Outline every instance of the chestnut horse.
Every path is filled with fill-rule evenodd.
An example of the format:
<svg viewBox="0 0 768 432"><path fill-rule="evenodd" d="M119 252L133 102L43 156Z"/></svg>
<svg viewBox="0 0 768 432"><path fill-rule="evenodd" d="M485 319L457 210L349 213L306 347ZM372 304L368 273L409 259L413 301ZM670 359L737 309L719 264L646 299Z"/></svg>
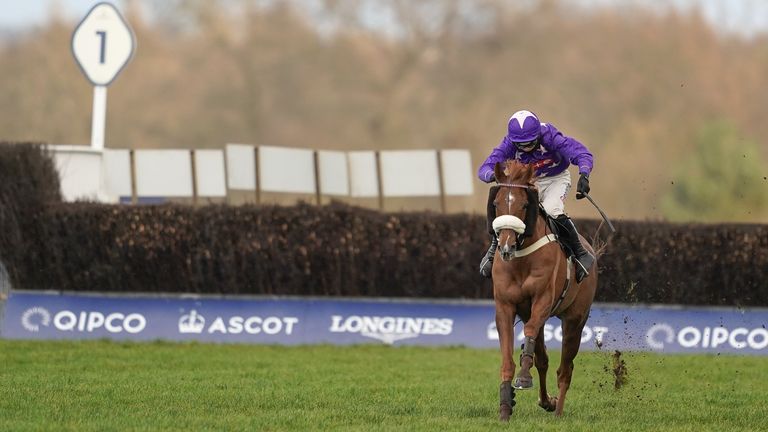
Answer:
<svg viewBox="0 0 768 432"><path fill-rule="evenodd" d="M597 259L589 270L589 275L577 284L565 252L556 240L556 235L550 230L539 203L538 191L535 185L534 167L513 161L495 165L495 177L498 184L494 199L495 215L492 226L499 236L499 249L493 263L492 274L497 328L501 354L500 420L508 421L515 403L515 389L528 389L534 387L530 369L535 364L539 375L539 405L547 411L554 411L557 416L561 415L572 376L575 358L578 352L583 328L587 320L597 285ZM557 371L559 393L554 398L547 393L546 382L548 363L543 331L544 324L550 316L557 316L562 322L563 335L561 364ZM513 359L514 341L514 319L517 314L524 323L524 341L517 378L512 382L516 366ZM591 245L581 237L583 246L594 254Z"/></svg>

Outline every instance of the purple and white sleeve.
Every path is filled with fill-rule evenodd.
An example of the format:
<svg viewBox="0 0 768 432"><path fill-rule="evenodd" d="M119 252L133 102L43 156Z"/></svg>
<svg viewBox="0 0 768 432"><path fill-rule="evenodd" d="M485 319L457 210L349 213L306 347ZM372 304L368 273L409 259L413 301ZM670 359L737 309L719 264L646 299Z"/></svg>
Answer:
<svg viewBox="0 0 768 432"><path fill-rule="evenodd" d="M491 183L494 179L494 168L496 163L500 163L505 161L511 157L509 154L509 149L510 145L503 139L500 144L496 147L494 149L477 171L478 178L485 183Z"/></svg>

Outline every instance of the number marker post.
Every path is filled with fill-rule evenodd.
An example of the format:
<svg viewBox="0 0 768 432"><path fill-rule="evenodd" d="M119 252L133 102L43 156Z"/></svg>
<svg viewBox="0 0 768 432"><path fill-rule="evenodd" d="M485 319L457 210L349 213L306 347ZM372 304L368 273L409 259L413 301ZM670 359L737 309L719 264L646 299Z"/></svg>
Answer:
<svg viewBox="0 0 768 432"><path fill-rule="evenodd" d="M94 86L94 93L92 119L91 146L95 151L104 149L107 88L133 56L135 41L133 32L114 5L106 2L102 2L95 5L86 15L73 32L71 44L73 54L83 73Z"/></svg>

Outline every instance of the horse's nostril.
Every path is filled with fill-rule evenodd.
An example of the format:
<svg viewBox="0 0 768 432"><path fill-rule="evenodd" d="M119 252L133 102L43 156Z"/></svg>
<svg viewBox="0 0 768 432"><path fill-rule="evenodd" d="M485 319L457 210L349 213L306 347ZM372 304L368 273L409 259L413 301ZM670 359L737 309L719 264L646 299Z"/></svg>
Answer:
<svg viewBox="0 0 768 432"><path fill-rule="evenodd" d="M513 257L513 253L514 249L508 245L506 244L502 246L500 253L502 260L506 262L511 260Z"/></svg>

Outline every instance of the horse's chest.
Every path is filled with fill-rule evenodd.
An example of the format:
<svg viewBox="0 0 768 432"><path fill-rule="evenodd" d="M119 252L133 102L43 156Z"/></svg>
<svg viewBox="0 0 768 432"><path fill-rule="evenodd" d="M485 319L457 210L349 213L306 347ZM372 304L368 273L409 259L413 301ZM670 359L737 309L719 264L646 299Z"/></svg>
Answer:
<svg viewBox="0 0 768 432"><path fill-rule="evenodd" d="M523 292L522 284L512 283L507 283L505 284L495 284L494 289L494 299L506 303L520 304L529 297Z"/></svg>

